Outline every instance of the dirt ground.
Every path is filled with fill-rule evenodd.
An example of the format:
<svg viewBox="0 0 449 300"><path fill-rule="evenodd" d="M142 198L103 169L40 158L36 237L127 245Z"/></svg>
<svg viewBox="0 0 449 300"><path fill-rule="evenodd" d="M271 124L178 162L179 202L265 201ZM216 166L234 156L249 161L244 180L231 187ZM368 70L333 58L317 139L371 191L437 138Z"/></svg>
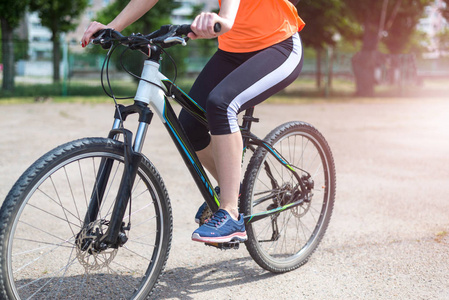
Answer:
<svg viewBox="0 0 449 300"><path fill-rule="evenodd" d="M337 196L333 217L323 241L308 263L299 269L285 274L273 275L261 269L250 257L244 246L237 250L222 251L190 241L191 232L195 229L194 215L202 200L168 135L155 117L149 132L144 152L155 164L164 178L172 202L174 217L174 237L166 271L154 296L160 299L423 299L449 299L449 100L441 98L421 99L341 100L292 105L282 104L264 104L255 109L262 122L254 126L255 133L263 136L272 128L285 121L300 120L312 123L323 133L332 148L337 170ZM22 105L1 105L0 136L0 199L4 199L8 191L23 171L41 155L55 146L70 140L87 136L105 136L112 124L113 104L65 104L43 103Z"/></svg>

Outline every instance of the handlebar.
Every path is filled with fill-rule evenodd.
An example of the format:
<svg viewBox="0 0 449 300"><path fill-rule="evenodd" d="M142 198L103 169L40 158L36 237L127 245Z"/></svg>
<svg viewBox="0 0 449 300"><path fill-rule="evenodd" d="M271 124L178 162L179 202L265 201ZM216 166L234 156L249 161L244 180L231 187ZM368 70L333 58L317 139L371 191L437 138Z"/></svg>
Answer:
<svg viewBox="0 0 449 300"><path fill-rule="evenodd" d="M129 36L124 36L119 32L112 29L104 29L97 32L94 36L92 43L96 45L101 45L103 49L108 49L112 46L113 42L117 42L123 45L129 46L132 50L139 50L146 54L148 48L147 44L157 44L163 48L167 48L177 44L186 45L188 33L193 32L189 24L183 25L164 25L159 29L147 35L137 34L133 34ZM214 30L217 33L221 31L221 23L215 23Z"/></svg>

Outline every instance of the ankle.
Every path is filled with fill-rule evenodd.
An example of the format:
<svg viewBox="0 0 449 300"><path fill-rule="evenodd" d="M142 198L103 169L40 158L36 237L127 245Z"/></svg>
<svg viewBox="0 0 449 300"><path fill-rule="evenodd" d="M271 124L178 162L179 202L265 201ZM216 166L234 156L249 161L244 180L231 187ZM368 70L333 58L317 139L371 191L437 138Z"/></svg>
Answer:
<svg viewBox="0 0 449 300"><path fill-rule="evenodd" d="M227 211L231 217L233 219L237 221L239 220L239 213L238 208L220 208Z"/></svg>

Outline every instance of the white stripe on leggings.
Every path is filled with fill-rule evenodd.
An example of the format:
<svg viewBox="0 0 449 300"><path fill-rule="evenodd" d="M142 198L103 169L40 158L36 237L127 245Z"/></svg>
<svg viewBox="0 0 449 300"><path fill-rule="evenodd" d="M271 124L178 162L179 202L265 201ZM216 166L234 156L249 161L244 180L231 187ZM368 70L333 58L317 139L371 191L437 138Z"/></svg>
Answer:
<svg viewBox="0 0 449 300"><path fill-rule="evenodd" d="M237 114L241 106L248 101L279 83L291 74L300 62L302 54L301 40L300 40L298 32L292 36L293 42L293 50L285 62L276 69L271 72L239 94L234 98L228 107L227 112L231 133L239 131L239 128Z"/></svg>

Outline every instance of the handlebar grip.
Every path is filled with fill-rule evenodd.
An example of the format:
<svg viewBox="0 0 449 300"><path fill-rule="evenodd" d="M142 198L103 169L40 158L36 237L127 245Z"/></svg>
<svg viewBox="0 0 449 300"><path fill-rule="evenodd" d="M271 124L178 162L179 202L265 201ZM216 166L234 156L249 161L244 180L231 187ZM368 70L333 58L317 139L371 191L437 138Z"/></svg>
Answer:
<svg viewBox="0 0 449 300"><path fill-rule="evenodd" d="M127 37L124 36L119 32L111 28L107 28L105 29L99 30L98 32L94 33L92 43L96 45L100 45L104 49L108 49L112 46L112 42L116 40L127 40Z"/></svg>
<svg viewBox="0 0 449 300"><path fill-rule="evenodd" d="M191 32L192 32L192 30L190 26L190 24L186 24L184 25L180 25L178 29L177 28L177 33L182 35L186 35Z"/></svg>
<svg viewBox="0 0 449 300"><path fill-rule="evenodd" d="M186 25L180 25L178 29L175 31L179 34L186 35L191 32L192 32L191 26L188 24L184 24ZM217 22L217 23L214 24L214 31L215 33L219 33L221 30L221 24Z"/></svg>

